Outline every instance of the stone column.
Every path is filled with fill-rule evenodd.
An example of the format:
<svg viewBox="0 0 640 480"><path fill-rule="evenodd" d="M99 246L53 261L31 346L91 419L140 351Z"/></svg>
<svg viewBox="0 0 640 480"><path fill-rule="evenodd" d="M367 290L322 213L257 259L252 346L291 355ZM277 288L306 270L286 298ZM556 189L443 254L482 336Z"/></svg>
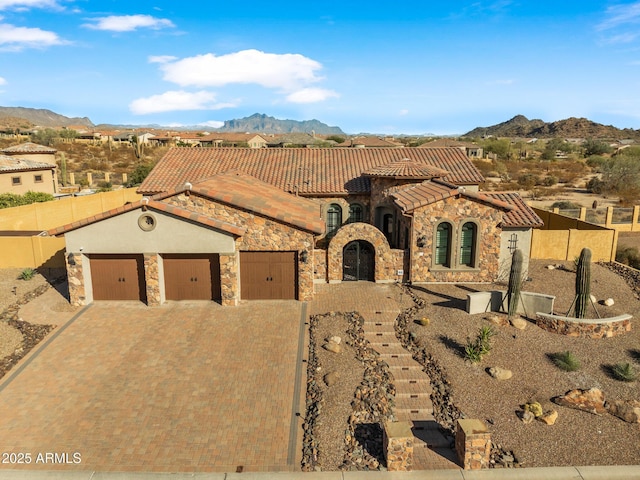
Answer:
<svg viewBox="0 0 640 480"><path fill-rule="evenodd" d="M222 298L221 302L223 306L236 306L238 303L238 268L237 253L233 253L229 254L219 254L220 264L221 288L221 294Z"/></svg>
<svg viewBox="0 0 640 480"><path fill-rule="evenodd" d="M383 447L388 471L411 471L413 468L413 446L414 438L409 422L394 422L388 421L384 423L383 436Z"/></svg>
<svg viewBox="0 0 640 480"><path fill-rule="evenodd" d="M145 252L144 257L144 264L146 289L147 305L152 306L156 306L161 304L158 261L158 255L154 253L150 254Z"/></svg>
<svg viewBox="0 0 640 480"><path fill-rule="evenodd" d="M70 302L72 306L81 306L86 304L85 289L82 262L82 254L78 253L66 253L65 260L67 271Z"/></svg>
<svg viewBox="0 0 640 480"><path fill-rule="evenodd" d="M457 423L455 442L456 452L459 460L465 470L476 470L485 468L489 468L490 461L491 441L491 435L483 421L476 419L459 419Z"/></svg>
<svg viewBox="0 0 640 480"><path fill-rule="evenodd" d="M87 172L86 176L88 185L90 188L93 184L93 176L91 172Z"/></svg>

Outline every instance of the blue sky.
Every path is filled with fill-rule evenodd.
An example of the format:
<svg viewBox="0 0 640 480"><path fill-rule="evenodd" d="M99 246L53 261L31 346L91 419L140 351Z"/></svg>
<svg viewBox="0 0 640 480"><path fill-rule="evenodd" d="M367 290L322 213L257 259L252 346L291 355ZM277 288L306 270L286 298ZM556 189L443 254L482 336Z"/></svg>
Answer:
<svg viewBox="0 0 640 480"><path fill-rule="evenodd" d="M0 0L0 105L45 108L67 116L87 116L96 124L220 125L222 121L262 113L283 119L305 120L316 119L350 133L457 134L504 121L518 114L551 122L574 116L624 128L640 129L640 1L518 1L514 0L380 3L327 1L319 2L228 2L84 0Z"/></svg>

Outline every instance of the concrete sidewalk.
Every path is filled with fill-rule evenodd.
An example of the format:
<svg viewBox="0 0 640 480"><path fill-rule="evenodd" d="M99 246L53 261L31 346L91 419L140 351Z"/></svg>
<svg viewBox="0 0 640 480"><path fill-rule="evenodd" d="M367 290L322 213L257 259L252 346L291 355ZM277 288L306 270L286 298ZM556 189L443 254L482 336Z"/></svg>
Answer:
<svg viewBox="0 0 640 480"><path fill-rule="evenodd" d="M640 479L640 466L585 466L581 467L561 467L502 469L492 469L476 471L452 470L440 470L405 472L322 472L306 473L298 472L262 473L257 472L237 473L138 473L59 471L0 471L0 479L5 480L185 480L189 479L204 480L294 480L298 479L313 480L636 480Z"/></svg>

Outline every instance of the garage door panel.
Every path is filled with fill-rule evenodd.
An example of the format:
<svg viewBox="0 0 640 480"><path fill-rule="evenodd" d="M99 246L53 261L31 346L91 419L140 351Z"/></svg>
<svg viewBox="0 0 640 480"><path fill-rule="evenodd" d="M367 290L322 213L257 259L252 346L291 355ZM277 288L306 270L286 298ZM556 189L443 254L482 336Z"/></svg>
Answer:
<svg viewBox="0 0 640 480"><path fill-rule="evenodd" d="M127 256L123 255L91 255L90 262L93 296L94 300L131 300L146 301L146 288L144 280L144 262L142 256L134 255Z"/></svg>
<svg viewBox="0 0 640 480"><path fill-rule="evenodd" d="M240 252L241 299L296 299L297 285L296 252Z"/></svg>
<svg viewBox="0 0 640 480"><path fill-rule="evenodd" d="M163 260L165 284L165 295L167 300L220 300L221 296L220 289L220 268L218 255L163 255Z"/></svg>

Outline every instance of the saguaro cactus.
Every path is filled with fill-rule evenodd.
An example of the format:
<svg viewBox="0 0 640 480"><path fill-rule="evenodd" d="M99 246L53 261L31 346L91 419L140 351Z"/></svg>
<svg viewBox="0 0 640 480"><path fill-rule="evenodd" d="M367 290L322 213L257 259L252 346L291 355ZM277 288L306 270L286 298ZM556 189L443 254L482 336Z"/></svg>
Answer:
<svg viewBox="0 0 640 480"><path fill-rule="evenodd" d="M591 250L588 248L583 248L580 255L577 266L575 288L576 292L575 309L575 318L585 318L585 316L590 299L591 269Z"/></svg>
<svg viewBox="0 0 640 480"><path fill-rule="evenodd" d="M520 297L521 286L522 282L522 277L523 255L521 249L517 249L513 251L508 286L507 296L508 304L508 317L511 318L515 315Z"/></svg>

